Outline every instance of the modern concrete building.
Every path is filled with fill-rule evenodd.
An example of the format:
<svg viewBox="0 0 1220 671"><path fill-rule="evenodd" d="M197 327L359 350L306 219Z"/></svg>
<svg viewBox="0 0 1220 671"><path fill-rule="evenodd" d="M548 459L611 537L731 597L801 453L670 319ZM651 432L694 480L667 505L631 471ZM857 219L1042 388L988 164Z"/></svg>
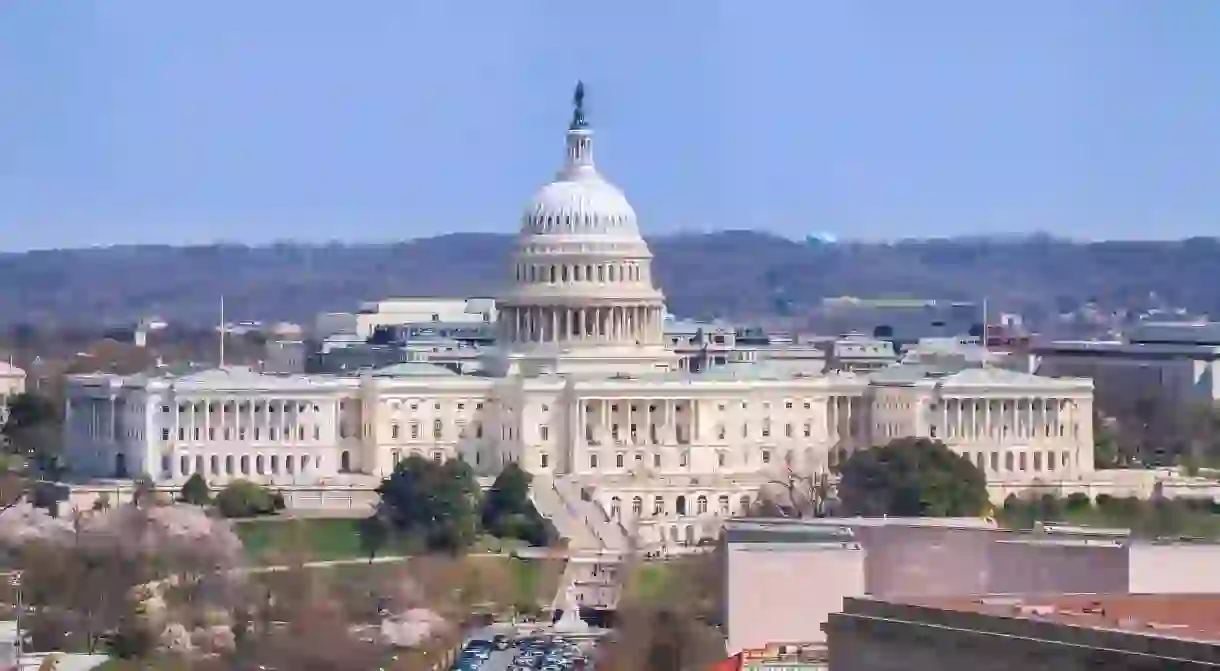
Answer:
<svg viewBox="0 0 1220 671"><path fill-rule="evenodd" d="M1220 399L1220 322L1149 322L1132 327L1121 339L1104 341L1057 341L1035 344L1032 348L1035 370L1039 375L1086 377L1094 380L1099 398L1107 401L1111 397L1130 400L1133 393L1140 393L1173 402L1213 402Z"/></svg>
<svg viewBox="0 0 1220 671"><path fill-rule="evenodd" d="M878 599L848 598L841 613L832 614L826 627L831 671L1010 671L1038 669L1061 671L1196 669L1220 668L1220 595L1102 594L1064 595L995 597L964 596Z"/></svg>
<svg viewBox="0 0 1220 671"><path fill-rule="evenodd" d="M979 519L946 519L842 518L818 520L736 520L728 522L722 544L726 554L724 620L730 653L779 641L822 641L820 626L843 598L866 596L881 598L1043 593L1122 593L1150 590L1167 593L1220 592L1220 573L1210 567L1220 566L1220 545L1201 542L1155 543L1131 539L1127 531L1047 525L1031 531L1007 531Z"/></svg>

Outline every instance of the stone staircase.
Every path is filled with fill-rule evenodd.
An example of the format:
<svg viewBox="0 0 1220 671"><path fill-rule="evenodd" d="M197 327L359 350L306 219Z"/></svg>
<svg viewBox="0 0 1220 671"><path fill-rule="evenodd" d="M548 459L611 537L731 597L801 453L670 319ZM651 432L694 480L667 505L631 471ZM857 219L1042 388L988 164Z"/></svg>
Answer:
<svg viewBox="0 0 1220 671"><path fill-rule="evenodd" d="M602 607L613 606L617 601L617 589L612 581L603 576L595 577L588 574L593 563L617 564L622 554L632 549L628 532L597 503L583 498L579 482L572 478L536 476L531 481L530 497L537 511L554 525L558 533L568 542L568 560L552 604L554 610L563 610L569 588L581 594L583 603Z"/></svg>
<svg viewBox="0 0 1220 671"><path fill-rule="evenodd" d="M597 549L613 552L624 552L630 549L630 542L627 532L617 521L610 518L606 510L594 501L587 500L582 497L579 482L570 478L559 477L553 479L553 487L565 504L567 509L577 516L579 521L597 541Z"/></svg>
<svg viewBox="0 0 1220 671"><path fill-rule="evenodd" d="M549 477L535 476L531 481L530 498L539 514L550 521L572 549L600 549L601 544L594 532L585 522L582 514L572 509L556 487L555 480Z"/></svg>

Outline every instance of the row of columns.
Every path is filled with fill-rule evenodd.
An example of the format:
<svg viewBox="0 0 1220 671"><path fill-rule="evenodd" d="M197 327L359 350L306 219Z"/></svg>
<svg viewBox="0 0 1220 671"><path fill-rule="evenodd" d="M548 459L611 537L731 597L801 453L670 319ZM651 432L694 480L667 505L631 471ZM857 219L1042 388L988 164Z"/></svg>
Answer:
<svg viewBox="0 0 1220 671"><path fill-rule="evenodd" d="M936 414L937 423L943 428L943 438L981 438L1056 439L1075 432L1078 420L1077 407L1070 399L1031 397L1015 398L944 398Z"/></svg>
<svg viewBox="0 0 1220 671"><path fill-rule="evenodd" d="M576 308L543 306L507 306L501 309L501 321L505 324L504 335L509 342L528 343L593 342L598 343L645 344L652 345L661 343L663 327L663 312L661 306L634 305L620 306Z"/></svg>
<svg viewBox="0 0 1220 671"><path fill-rule="evenodd" d="M254 402L226 399L187 403L186 410L174 413L174 422L171 428L171 436L185 442L210 442L219 440L273 442L293 442L329 440L330 436L321 436L322 419L326 414L320 404L318 413L312 413L313 400L278 399ZM308 411L316 421L309 423L301 422ZM267 429L266 435L253 436L253 429ZM337 403L323 401L319 403L335 406L337 414ZM310 410L302 412L299 408L302 404ZM226 439L225 430L230 431ZM221 433L213 433L218 428Z"/></svg>
<svg viewBox="0 0 1220 671"><path fill-rule="evenodd" d="M688 400L668 399L616 399L589 399L580 401L580 415L584 423L582 434L585 443L589 445L590 439L610 445L683 444L699 439L697 412L698 404ZM619 432L616 440L613 430L617 425ZM636 432L632 434L631 425L636 424Z"/></svg>

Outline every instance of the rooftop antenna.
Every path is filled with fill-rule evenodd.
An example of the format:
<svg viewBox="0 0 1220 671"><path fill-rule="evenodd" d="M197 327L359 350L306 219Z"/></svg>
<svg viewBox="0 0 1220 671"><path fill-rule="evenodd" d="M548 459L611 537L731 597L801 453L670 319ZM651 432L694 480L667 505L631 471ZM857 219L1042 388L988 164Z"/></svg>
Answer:
<svg viewBox="0 0 1220 671"><path fill-rule="evenodd" d="M225 318L224 296L221 294L219 304L219 367L223 368L225 365L225 354L226 336L227 328Z"/></svg>

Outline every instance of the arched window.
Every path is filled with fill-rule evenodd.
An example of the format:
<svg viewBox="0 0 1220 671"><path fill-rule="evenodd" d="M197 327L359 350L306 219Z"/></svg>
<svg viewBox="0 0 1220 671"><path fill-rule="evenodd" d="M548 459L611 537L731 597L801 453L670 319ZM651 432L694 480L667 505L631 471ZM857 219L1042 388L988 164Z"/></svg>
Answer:
<svg viewBox="0 0 1220 671"><path fill-rule="evenodd" d="M225 475L233 475L235 471L234 470L234 457L231 455L227 455L225 458Z"/></svg>
<svg viewBox="0 0 1220 671"><path fill-rule="evenodd" d="M701 495L697 497L696 510L697 514L703 514L707 513L708 501L706 495Z"/></svg>
<svg viewBox="0 0 1220 671"><path fill-rule="evenodd" d="M243 475L250 475L249 460L249 456L244 455L240 457L240 473Z"/></svg>
<svg viewBox="0 0 1220 671"><path fill-rule="evenodd" d="M643 507L642 497L638 496L634 496L632 500L632 512L633 516L638 517L642 515L642 505Z"/></svg>
<svg viewBox="0 0 1220 671"><path fill-rule="evenodd" d="M340 466L340 471L346 473L351 471L351 453L347 450L341 451ZM397 451L394 451L395 462L397 460Z"/></svg>
<svg viewBox="0 0 1220 671"><path fill-rule="evenodd" d="M212 455L210 458L210 470L213 475L220 475L220 458L216 455Z"/></svg>
<svg viewBox="0 0 1220 671"><path fill-rule="evenodd" d="M619 497L616 496L611 498L611 517L618 520L621 516L621 502Z"/></svg>
<svg viewBox="0 0 1220 671"><path fill-rule="evenodd" d="M265 472L265 460L263 455L256 455L256 473L262 476Z"/></svg>
<svg viewBox="0 0 1220 671"><path fill-rule="evenodd" d="M683 495L679 495L676 500L675 504L676 514L680 516L683 516L687 514L686 505L686 497Z"/></svg>
<svg viewBox="0 0 1220 671"><path fill-rule="evenodd" d="M556 283L557 277L556 267L552 265L549 268L549 283Z"/></svg>
<svg viewBox="0 0 1220 671"><path fill-rule="evenodd" d="M730 513L729 506L729 496L725 495L718 496L718 506L720 515L728 517Z"/></svg>
<svg viewBox="0 0 1220 671"><path fill-rule="evenodd" d="M190 471L190 461L189 457L184 455L180 459L180 469L182 474L188 474Z"/></svg>

